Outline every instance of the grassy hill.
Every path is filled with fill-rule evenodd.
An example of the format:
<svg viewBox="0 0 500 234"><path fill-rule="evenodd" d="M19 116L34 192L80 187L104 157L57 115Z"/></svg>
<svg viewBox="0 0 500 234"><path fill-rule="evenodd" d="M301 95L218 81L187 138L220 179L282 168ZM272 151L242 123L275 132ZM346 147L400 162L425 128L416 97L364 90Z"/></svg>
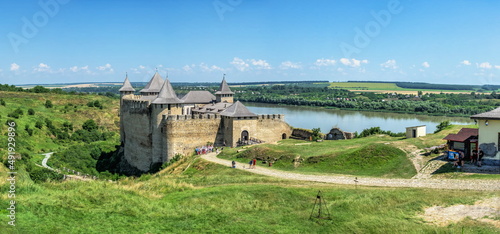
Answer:
<svg viewBox="0 0 500 234"><path fill-rule="evenodd" d="M33 165L42 161L40 153L56 151L48 165L55 166L79 167L92 173L97 148L101 152L111 151L118 142L118 134L90 142L72 139L77 132L93 135L116 132L118 128L118 100L96 95L37 94L32 93L0 92L0 97L6 104L0 106L0 145L7 145L7 120L13 120L18 124L16 142L19 159L16 178L16 227L9 226L8 208L11 200L8 196L10 185L7 179L7 168L0 163L0 233L200 233L211 232L234 233L248 232L263 233L490 233L499 231L490 224L469 219L456 224L441 226L425 223L419 215L428 207L436 205L470 204L479 199L498 196L498 192L490 192L395 188L378 188L291 181L258 175L206 162L195 156L181 159L157 174L123 178L117 180L73 181L44 180L37 177L49 173ZM374 176L407 178L414 174L405 153L415 148L436 145L445 134L459 129L456 127L424 138L404 140L385 136L376 136L346 141L311 142L287 140L275 145L260 145L238 153L236 149L224 149L226 157L251 156L255 154L271 157L285 157L274 166L283 170L295 170L306 173L330 172ZM321 190L331 213L331 220L309 220L318 190ZM87 132L84 127L89 119L95 120L97 128ZM19 109L24 113L16 118L7 116ZM303 159L297 167L290 161L298 156ZM86 105L96 101L102 104L103 108ZM5 147L0 147L0 154L4 159L7 154ZM35 126L38 121L44 122L40 129ZM52 102L52 107L45 107L47 100ZM240 157L241 162L247 162L247 158ZM33 116L27 113L33 108ZM47 124L47 118L53 126ZM26 129L33 129L31 134Z"/></svg>
<svg viewBox="0 0 500 234"><path fill-rule="evenodd" d="M112 151L119 142L119 118L118 114L119 100L97 95L78 95L43 93L13 92L0 91L0 99L4 105L0 105L0 135L5 136L7 132L7 122L15 121L16 125L16 150L18 156L40 165L43 158L40 154L50 152L56 152L49 162L49 166L59 168L66 167L90 174L99 174L95 169L96 158L93 158L89 149L96 148L94 154ZM95 129L83 130L83 124L90 120L95 122ZM0 137L0 145L7 145L7 137ZM6 147L0 147L0 155L7 155ZM70 160L70 156L77 156ZM14 113L23 113L15 116ZM97 101L98 107L94 106ZM48 101L52 105L47 105Z"/></svg>
<svg viewBox="0 0 500 234"><path fill-rule="evenodd" d="M237 233L250 231L254 233L456 233L492 233L499 230L488 224L468 219L462 222L443 227L425 223L419 216L424 208L436 205L471 204L477 199L495 196L493 192L460 191L419 189L358 187L289 181L267 177L208 163L195 157L179 163L157 175L145 175L139 178L126 178L116 182L98 181L70 181L35 184L24 173L20 175L16 200L17 204L17 227L7 226L6 209L0 209L0 228L3 233L200 233L212 232ZM320 189L331 213L331 220L309 220L316 196ZM5 167L0 164L0 191L7 191ZM8 200L4 192L0 197L0 207L7 207Z"/></svg>

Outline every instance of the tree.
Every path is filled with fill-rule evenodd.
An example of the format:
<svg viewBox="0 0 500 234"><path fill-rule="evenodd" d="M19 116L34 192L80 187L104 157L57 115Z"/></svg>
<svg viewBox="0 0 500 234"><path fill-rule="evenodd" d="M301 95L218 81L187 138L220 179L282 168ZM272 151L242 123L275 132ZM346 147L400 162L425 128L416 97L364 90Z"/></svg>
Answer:
<svg viewBox="0 0 500 234"><path fill-rule="evenodd" d="M43 125L43 122L39 120L35 123L35 127L39 129L42 129Z"/></svg>
<svg viewBox="0 0 500 234"><path fill-rule="evenodd" d="M449 127L450 125L451 127L450 121L447 120L440 123L440 124L436 126L436 131L435 129L434 133L437 133Z"/></svg>
<svg viewBox="0 0 500 234"><path fill-rule="evenodd" d="M44 104L46 108L52 108L53 106L52 102L50 100L46 100L45 104Z"/></svg>
<svg viewBox="0 0 500 234"><path fill-rule="evenodd" d="M6 104L4 100L2 99L0 99L0 105L5 106L6 106Z"/></svg>
<svg viewBox="0 0 500 234"><path fill-rule="evenodd" d="M28 115L35 115L35 112L31 107L28 111Z"/></svg>
<svg viewBox="0 0 500 234"><path fill-rule="evenodd" d="M321 139L321 135L320 130L321 132L320 128L314 128L313 127L311 136L313 141L315 141Z"/></svg>
<svg viewBox="0 0 500 234"><path fill-rule="evenodd" d="M98 128L98 125L96 124L94 120L90 119L86 121L85 121L83 125L82 126L83 129L90 132L90 131L95 130L99 129Z"/></svg>

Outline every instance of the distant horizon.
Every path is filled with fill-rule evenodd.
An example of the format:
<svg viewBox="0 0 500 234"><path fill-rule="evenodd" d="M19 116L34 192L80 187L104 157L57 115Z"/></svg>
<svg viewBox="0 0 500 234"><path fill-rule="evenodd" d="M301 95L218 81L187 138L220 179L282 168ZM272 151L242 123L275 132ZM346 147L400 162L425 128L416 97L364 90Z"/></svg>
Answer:
<svg viewBox="0 0 500 234"><path fill-rule="evenodd" d="M378 80L370 81L355 81L351 80L347 81L326 81L323 82L334 83L345 83L350 82L354 83L358 82L363 83L363 82L370 83L416 83L437 84L456 85L475 85L479 86L486 85L495 85L493 84L469 84L447 83L437 83L417 81L376 81ZM123 84L123 81L96 81L94 82L82 82L60 83L40 83L18 84L6 84L9 85L21 86L52 85L67 85L90 84ZM238 82L226 81L230 85L236 83L236 84L247 83L256 83L263 82L261 83L272 82L277 82L275 83L284 82L312 82L317 81L322 82L324 81L318 80L283 80L279 81L273 80L269 80L267 81L258 81ZM171 82L172 84L185 83L189 83L193 84L200 83L209 83L220 84L220 81L198 81L192 82L186 81L178 82ZM148 83L148 81L129 81L133 84L136 83Z"/></svg>
<svg viewBox="0 0 500 234"><path fill-rule="evenodd" d="M203 2L190 0L182 1L82 1L52 0L48 1L9 1L4 3L0 25L0 52L0 82L5 84L97 82L101 80L124 81L126 72L132 82L148 82L156 70L164 77L169 76L171 82L219 82L224 73L233 82L300 80L356 80L418 82L446 84L500 84L500 13L500 1L362 0L358 1L338 0L296 1L239 1L219 0Z"/></svg>

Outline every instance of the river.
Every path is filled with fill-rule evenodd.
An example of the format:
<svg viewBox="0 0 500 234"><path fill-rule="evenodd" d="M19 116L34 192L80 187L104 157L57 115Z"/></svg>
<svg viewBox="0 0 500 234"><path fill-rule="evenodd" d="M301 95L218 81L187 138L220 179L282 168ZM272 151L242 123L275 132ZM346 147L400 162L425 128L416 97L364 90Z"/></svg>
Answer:
<svg viewBox="0 0 500 234"><path fill-rule="evenodd" d="M348 132L360 132L364 129L372 127L379 127L383 130L388 130L394 132L405 132L407 127L425 125L427 133L433 133L440 122L447 120L454 124L475 124L470 118L462 117L429 116L425 115L405 114L377 112L328 109L316 107L295 106L255 103L244 103L249 109L256 114L284 114L286 122L294 127L310 129L319 127L323 133L327 133L333 127L337 127Z"/></svg>

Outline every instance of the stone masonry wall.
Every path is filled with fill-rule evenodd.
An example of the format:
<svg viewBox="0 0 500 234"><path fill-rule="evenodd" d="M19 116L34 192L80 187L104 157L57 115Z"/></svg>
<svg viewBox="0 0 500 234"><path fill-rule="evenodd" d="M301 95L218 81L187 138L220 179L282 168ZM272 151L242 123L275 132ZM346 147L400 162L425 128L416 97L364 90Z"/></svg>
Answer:
<svg viewBox="0 0 500 234"><path fill-rule="evenodd" d="M124 157L130 165L144 172L149 171L151 163L152 147L151 121L151 117L149 109L149 101L127 100L123 100L123 103L121 113L123 130L124 150Z"/></svg>
<svg viewBox="0 0 500 234"><path fill-rule="evenodd" d="M284 115L275 115L274 119L272 115L260 115L256 125L257 130L256 133L255 138L262 140L269 143L272 142L276 142L282 139L282 135L285 134L287 139L291 136L292 132L292 128L289 124L285 122Z"/></svg>
<svg viewBox="0 0 500 234"><path fill-rule="evenodd" d="M203 115L180 115L168 116L165 121L165 131L164 135L168 150L167 153L168 160L178 153L185 155L193 153L195 148L206 145L207 142L212 142L216 144L222 144L222 136L221 131L218 130L221 122L221 116L211 114L209 115L205 114Z"/></svg>

